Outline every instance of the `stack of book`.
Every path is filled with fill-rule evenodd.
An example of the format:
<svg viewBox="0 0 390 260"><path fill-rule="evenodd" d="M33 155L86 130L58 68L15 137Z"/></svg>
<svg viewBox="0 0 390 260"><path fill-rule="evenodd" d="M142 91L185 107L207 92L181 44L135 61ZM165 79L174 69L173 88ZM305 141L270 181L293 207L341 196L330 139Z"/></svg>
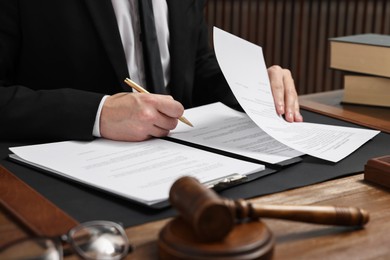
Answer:
<svg viewBox="0 0 390 260"><path fill-rule="evenodd" d="M344 76L344 94L342 102L347 103L369 105L390 107L390 35L370 34L361 34L334 38L330 38L330 67L337 70L345 71Z"/></svg>

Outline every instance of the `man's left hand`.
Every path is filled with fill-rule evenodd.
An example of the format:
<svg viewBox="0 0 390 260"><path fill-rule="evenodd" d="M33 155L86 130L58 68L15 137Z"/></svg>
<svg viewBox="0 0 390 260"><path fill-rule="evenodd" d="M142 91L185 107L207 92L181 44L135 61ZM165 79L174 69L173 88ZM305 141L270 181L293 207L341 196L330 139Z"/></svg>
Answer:
<svg viewBox="0 0 390 260"><path fill-rule="evenodd" d="M299 111L298 97L293 79L291 73L288 69L284 69L279 66L275 65L268 68L268 73L270 81L272 91L277 113L280 115L284 115L285 119L289 122L302 122L303 118Z"/></svg>

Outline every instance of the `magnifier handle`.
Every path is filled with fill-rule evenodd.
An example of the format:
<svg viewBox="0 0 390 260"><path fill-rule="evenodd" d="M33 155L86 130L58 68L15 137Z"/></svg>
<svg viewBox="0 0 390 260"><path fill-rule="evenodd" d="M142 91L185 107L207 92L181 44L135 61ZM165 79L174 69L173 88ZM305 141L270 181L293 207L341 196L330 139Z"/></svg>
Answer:
<svg viewBox="0 0 390 260"><path fill-rule="evenodd" d="M345 207L323 206L298 206L276 205L264 205L247 202L243 200L236 202L236 207L241 214L246 214L246 217L255 218L274 218L281 219L304 222L320 224L331 225L356 226L364 226L369 220L369 216L368 212L362 209L354 207Z"/></svg>

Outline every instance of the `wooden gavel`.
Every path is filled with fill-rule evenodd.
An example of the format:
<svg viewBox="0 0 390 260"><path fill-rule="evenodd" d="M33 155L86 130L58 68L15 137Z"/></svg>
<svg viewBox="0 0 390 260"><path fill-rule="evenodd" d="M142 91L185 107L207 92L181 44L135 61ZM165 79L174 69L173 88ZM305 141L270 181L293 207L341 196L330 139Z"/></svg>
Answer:
<svg viewBox="0 0 390 260"><path fill-rule="evenodd" d="M205 242L221 241L234 227L237 221L248 219L269 218L274 218L328 225L361 226L365 224L369 221L369 216L368 212L362 209L354 207L312 206L302 206L262 205L243 200L234 200L224 199L220 197L212 190L207 188L196 179L192 177L182 177L176 181L172 186L169 194L171 205L176 208L184 219L190 224L198 238Z"/></svg>

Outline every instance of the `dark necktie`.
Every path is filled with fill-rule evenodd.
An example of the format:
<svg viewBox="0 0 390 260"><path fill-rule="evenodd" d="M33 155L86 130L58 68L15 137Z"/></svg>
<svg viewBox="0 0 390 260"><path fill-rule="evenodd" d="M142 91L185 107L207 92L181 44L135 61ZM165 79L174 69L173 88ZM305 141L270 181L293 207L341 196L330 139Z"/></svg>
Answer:
<svg viewBox="0 0 390 260"><path fill-rule="evenodd" d="M163 73L157 36L155 25L154 15L153 11L152 0L138 0L140 18L142 35L141 38L143 45L143 49L145 65L146 80L147 84L147 89L151 92L160 94L165 93Z"/></svg>

